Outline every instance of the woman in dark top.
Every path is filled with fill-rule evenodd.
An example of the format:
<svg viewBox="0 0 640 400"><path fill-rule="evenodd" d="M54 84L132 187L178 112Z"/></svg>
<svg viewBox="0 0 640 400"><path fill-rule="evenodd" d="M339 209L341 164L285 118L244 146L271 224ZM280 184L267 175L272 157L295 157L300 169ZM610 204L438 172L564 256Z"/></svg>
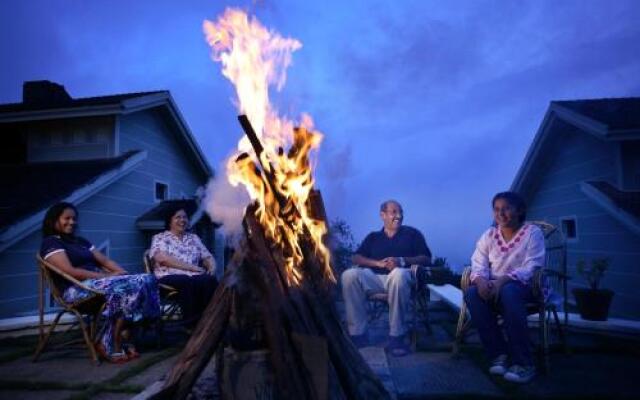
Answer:
<svg viewBox="0 0 640 400"><path fill-rule="evenodd" d="M59 203L48 209L43 222L43 238L40 254L46 261L88 286L104 293L106 298L106 304L103 314L107 320L100 332L96 344L96 349L101 356L111 362L121 363L138 356L132 345L123 346L122 339L129 332L125 330L127 322L135 322L145 318L157 318L160 314L157 282L154 276L149 274L141 274L129 275L123 268L100 252L87 240L74 234L77 222L77 209L71 203ZM91 295L87 290L69 283L62 294L66 302L75 302Z"/></svg>

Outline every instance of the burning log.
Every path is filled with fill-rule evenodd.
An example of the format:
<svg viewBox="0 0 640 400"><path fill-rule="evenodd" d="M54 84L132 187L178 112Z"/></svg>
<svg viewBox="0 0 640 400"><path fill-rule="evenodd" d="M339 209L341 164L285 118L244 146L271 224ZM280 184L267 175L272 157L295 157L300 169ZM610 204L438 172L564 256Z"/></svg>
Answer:
<svg viewBox="0 0 640 400"><path fill-rule="evenodd" d="M298 234L298 243L302 253L301 278L295 281L288 278L286 265L289 249L269 237L258 216L259 205L255 203L246 208L243 224L246 242L242 250L236 253L227 272L194 332L166 380L163 389L152 398L157 399L184 399L210 359L222 344L225 333L231 333L230 325L238 325L245 312L257 313L264 333L263 341L269 352L269 364L275 375L276 398L289 399L384 399L389 397L383 386L351 342L341 324L330 295L333 282L327 275L325 262L321 259L308 229ZM291 217L299 217L302 212L280 192L271 166L261 155L261 145L246 117L239 119L253 146L264 174L263 180L279 203L286 206L280 208L280 216L286 225L291 224ZM324 208L319 191L309 197L307 206L312 216L325 218ZM242 303L252 296L259 300L247 308Z"/></svg>

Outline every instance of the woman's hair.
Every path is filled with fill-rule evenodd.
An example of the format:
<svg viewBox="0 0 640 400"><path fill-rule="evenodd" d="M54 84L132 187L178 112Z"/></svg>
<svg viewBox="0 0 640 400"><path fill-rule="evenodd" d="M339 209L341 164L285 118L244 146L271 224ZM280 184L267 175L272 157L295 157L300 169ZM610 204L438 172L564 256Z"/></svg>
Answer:
<svg viewBox="0 0 640 400"><path fill-rule="evenodd" d="M47 211L44 218L42 228L42 233L43 237L54 235L63 235L62 233L57 231L55 226L59 218L63 213L67 209L71 209L75 212L77 217L78 213L77 208L73 204L66 202L60 202L50 207Z"/></svg>
<svg viewBox="0 0 640 400"><path fill-rule="evenodd" d="M504 199L520 213L519 222L521 223L526 220L526 204L524 200L518 193L510 191L504 191L496 194L493 198L492 203L492 207L495 207L495 202L499 199Z"/></svg>
<svg viewBox="0 0 640 400"><path fill-rule="evenodd" d="M185 211L188 217L188 213L186 210L184 206L179 205L175 205L170 207L167 209L164 219L164 226L165 230L170 230L171 219L180 211L180 210Z"/></svg>

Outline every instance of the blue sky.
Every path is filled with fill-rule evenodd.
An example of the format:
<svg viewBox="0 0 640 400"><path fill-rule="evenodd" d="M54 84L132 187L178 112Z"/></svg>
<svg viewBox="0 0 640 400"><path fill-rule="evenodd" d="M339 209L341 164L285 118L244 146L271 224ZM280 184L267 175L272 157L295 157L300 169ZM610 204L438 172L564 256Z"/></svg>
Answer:
<svg viewBox="0 0 640 400"><path fill-rule="evenodd" d="M22 81L46 79L63 84L74 98L137 91L169 89L214 169L218 169L241 135L232 101L234 90L211 59L202 32L202 20L216 18L229 5L252 11L266 26L300 40L304 46L295 53L284 91L276 96L281 111L294 117L308 111L326 137L319 155L317 176L330 218L341 217L351 225L358 241L370 230L379 228L378 205L386 198L396 198L405 206L405 223L422 229L434 254L444 256L457 265L467 262L476 239L491 221L490 196L509 187L551 100L635 96L640 94L640 1L321 1L123 1L28 1L5 1L0 4L0 48L3 58L0 80L0 103L20 101Z"/></svg>

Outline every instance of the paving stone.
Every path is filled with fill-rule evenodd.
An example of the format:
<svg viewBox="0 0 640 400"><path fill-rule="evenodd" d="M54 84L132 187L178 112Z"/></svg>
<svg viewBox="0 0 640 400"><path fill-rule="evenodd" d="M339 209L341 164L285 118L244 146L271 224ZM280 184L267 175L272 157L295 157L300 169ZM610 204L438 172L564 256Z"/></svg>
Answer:
<svg viewBox="0 0 640 400"><path fill-rule="evenodd" d="M399 397L406 397L437 395L465 395L470 394L492 396L499 396L503 392L476 365L469 360L460 357L456 358L447 353L423 353L419 352L410 354L404 357L389 357L389 364L397 392Z"/></svg>
<svg viewBox="0 0 640 400"><path fill-rule="evenodd" d="M31 400L64 400L81 392L65 390L39 390L35 391L19 390L0 390L0 399L8 399Z"/></svg>
<svg viewBox="0 0 640 400"><path fill-rule="evenodd" d="M147 386L150 385L159 380L164 379L165 375L169 372L171 368L179 356L179 354L176 354L151 366L140 373L124 381L123 384L127 384Z"/></svg>

